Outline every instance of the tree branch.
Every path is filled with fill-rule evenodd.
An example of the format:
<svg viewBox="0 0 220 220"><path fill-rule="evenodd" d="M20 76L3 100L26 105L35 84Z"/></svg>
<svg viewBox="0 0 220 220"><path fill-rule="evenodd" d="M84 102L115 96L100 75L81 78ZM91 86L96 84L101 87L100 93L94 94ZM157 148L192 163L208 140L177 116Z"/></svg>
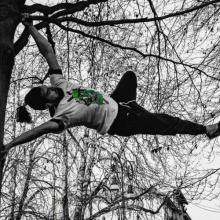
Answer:
<svg viewBox="0 0 220 220"><path fill-rule="evenodd" d="M107 21L91 22L76 18L72 17L64 17L59 19L59 21L63 22L67 21L71 21L85 26L93 27L109 25L112 26L122 24L140 23L143 22L147 23L148 22L160 21L169 18L184 15L203 8L216 3L220 2L220 0L214 0L212 1L203 3L197 6L183 10L184 11L179 11L162 16L158 17L149 18L147 17L136 19L124 19ZM74 13L74 12L81 11L76 9L63 10L62 12L58 12L51 17L55 18L59 18L58 17ZM33 19L40 20L38 19L43 19L46 17L40 16L33 16ZM101 1L103 2L107 1L105 0Z"/></svg>
<svg viewBox="0 0 220 220"><path fill-rule="evenodd" d="M115 206L116 202L117 202L118 205L120 203L118 202L122 202L121 201L117 201L107 207L104 208L94 214L88 218L85 219L87 220L91 220L95 219L100 216L111 211L116 210L120 208L124 208L120 205ZM155 214L159 213L160 209L164 206L167 200L166 196L163 201L160 205L155 211L153 210L147 209L143 207L139 206L129 206L125 207L126 209L139 210L143 211L147 213Z"/></svg>
<svg viewBox="0 0 220 220"><path fill-rule="evenodd" d="M102 2L106 2L108 0L90 0L86 1L83 1L75 3L62 3L52 6L51 7L40 4L36 4L29 6L25 6L24 11L28 13L32 13L39 12L43 13L52 14L57 11L60 11L55 14L52 16L56 17L63 16L67 14L71 14L79 11L83 11L86 8L93 4L97 4ZM63 10L61 11L59 10Z"/></svg>

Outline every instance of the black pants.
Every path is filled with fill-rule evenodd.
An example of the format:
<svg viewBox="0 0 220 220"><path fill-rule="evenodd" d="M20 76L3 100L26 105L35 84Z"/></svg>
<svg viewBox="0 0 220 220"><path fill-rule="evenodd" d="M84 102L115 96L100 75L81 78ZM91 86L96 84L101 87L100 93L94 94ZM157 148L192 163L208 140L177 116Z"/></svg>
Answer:
<svg viewBox="0 0 220 220"><path fill-rule="evenodd" d="M108 133L112 135L128 136L136 134L154 134L165 135L188 134L195 135L207 133L205 126L175 117L166 114L156 113L151 113L137 104L136 101L136 96L137 80L135 74L130 71L124 74L119 83L114 91L111 96L119 105L119 109L118 114L116 118L110 128Z"/></svg>

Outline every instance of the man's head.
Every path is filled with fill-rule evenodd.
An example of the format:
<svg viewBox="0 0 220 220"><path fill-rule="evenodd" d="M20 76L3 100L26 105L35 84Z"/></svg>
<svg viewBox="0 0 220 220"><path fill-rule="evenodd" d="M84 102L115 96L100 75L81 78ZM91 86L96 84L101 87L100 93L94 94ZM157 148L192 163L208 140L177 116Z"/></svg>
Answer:
<svg viewBox="0 0 220 220"><path fill-rule="evenodd" d="M35 110L44 110L52 106L53 105L57 105L60 100L60 93L59 88L53 87L48 87L44 85L43 86L35 87L30 90L25 97L25 103Z"/></svg>
<svg viewBox="0 0 220 220"><path fill-rule="evenodd" d="M25 97L25 104L24 106L22 106L18 107L17 111L16 116L18 122L28 122L28 123L32 122L31 116L29 112L27 110L25 106L28 105L32 108L36 110L44 110L48 108L51 109L50 107L57 105L64 96L64 94L61 88L52 87L48 87L44 85L43 86L35 87L30 90Z"/></svg>

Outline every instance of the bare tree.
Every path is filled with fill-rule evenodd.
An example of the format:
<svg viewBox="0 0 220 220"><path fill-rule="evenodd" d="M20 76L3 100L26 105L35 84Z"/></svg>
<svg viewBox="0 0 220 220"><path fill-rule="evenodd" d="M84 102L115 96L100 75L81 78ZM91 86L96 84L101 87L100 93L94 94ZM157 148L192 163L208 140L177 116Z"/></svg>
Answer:
<svg viewBox="0 0 220 220"><path fill-rule="evenodd" d="M70 80L76 80L85 86L93 87L111 93L124 71L132 68L138 75L138 101L150 111L162 112L203 123L218 119L219 115L219 13L219 1L197 1L193 0L181 1L153 1L149 0L123 1L115 0L63 1L41 4L31 3L27 6L23 0L13 1L5 0L0 2L0 99L1 103L0 114L0 191L0 216L20 219L24 218L41 219L93 219L106 215L128 215L129 210L135 215L156 217L165 203L165 197L154 198L151 192L152 186L156 186L168 196L177 188L184 191L188 200L218 198L220 192L217 184L219 177L219 167L202 167L202 161L209 162L219 153L215 146L219 141L209 142L202 137L166 137L142 135L126 138L100 136L82 128L73 128L63 135L48 135L33 144L21 146L6 153L2 151L3 139L9 140L28 128L30 125L16 125L14 121L16 104L22 102L24 90L35 84L48 83L46 77L47 67L36 46L30 38L27 29L18 26L23 12L28 12L36 23L36 27L45 35L56 50L56 54L65 75ZM48 113L34 113L34 125L48 119ZM110 190L113 178L116 177L120 189L117 193ZM113 153L118 155L117 170L112 169ZM119 164L127 166L131 163L135 174L129 179L129 170ZM131 198L126 195L128 186L132 186L135 195ZM8 105L6 112L6 101Z"/></svg>

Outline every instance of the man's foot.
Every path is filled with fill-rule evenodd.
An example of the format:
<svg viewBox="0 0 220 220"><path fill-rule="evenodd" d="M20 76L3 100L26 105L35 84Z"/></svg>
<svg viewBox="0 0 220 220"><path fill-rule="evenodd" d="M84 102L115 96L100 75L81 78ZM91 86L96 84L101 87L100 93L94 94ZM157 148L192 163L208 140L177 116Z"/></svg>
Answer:
<svg viewBox="0 0 220 220"><path fill-rule="evenodd" d="M207 125L206 128L206 134L210 140L211 139L212 139L220 135L220 122L212 125Z"/></svg>

